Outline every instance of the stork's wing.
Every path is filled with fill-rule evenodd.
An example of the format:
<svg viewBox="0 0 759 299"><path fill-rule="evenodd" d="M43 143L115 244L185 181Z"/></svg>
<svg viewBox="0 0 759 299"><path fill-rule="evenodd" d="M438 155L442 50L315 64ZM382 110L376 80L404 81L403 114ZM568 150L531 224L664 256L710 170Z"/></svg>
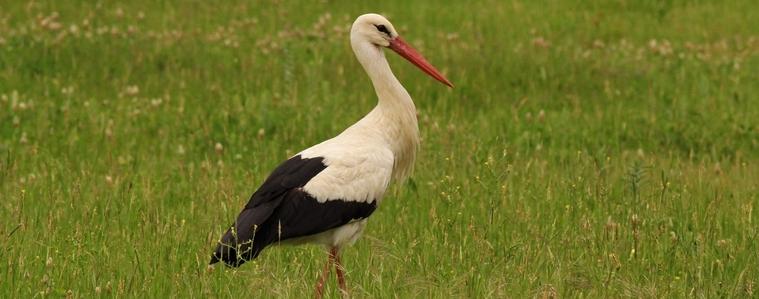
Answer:
<svg viewBox="0 0 759 299"><path fill-rule="evenodd" d="M267 246L277 241L316 234L346 224L355 219L367 218L376 209L376 202L349 202L337 200L320 200L303 189L308 182L328 167L321 157L305 158L298 155L278 166L258 190L254 193L232 227L223 236L211 259L211 264L222 261L231 266L238 266L255 257Z"/></svg>

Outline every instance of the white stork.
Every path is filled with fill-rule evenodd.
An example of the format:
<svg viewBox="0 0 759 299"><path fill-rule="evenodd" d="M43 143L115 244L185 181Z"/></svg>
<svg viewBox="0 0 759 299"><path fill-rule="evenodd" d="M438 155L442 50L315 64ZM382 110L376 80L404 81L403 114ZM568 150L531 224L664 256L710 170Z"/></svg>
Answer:
<svg viewBox="0 0 759 299"><path fill-rule="evenodd" d="M267 245L282 243L316 243L325 245L329 251L329 258L316 288L316 297L321 297L325 281L334 263L340 289L347 293L339 252L342 247L354 243L366 225L367 218L375 211L392 179L402 179L408 176L414 163L419 137L415 106L410 96L391 71L382 49L388 47L437 80L451 87L451 83L414 49L403 41L387 18L377 14L365 14L358 17L352 25L350 39L353 51L370 78L378 98L378 104L371 112L337 136L302 151L277 167L251 197L234 224L221 239L211 259L210 264L222 261L233 268L257 257Z"/></svg>

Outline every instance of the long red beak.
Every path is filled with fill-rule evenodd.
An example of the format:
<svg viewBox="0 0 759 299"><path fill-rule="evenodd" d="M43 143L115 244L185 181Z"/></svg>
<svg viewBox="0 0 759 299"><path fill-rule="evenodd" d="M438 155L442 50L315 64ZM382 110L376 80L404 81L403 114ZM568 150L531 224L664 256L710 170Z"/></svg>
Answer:
<svg viewBox="0 0 759 299"><path fill-rule="evenodd" d="M390 41L389 49L391 49L415 65L423 71L440 82L452 88L453 84L447 79L434 67L416 50L405 42L405 41L398 36Z"/></svg>

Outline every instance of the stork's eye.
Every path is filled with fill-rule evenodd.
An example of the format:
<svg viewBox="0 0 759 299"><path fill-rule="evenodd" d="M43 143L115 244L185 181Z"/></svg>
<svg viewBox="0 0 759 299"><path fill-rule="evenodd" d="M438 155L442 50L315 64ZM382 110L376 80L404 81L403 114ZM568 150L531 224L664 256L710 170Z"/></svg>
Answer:
<svg viewBox="0 0 759 299"><path fill-rule="evenodd" d="M378 29L377 30L386 34L389 36L391 36L390 32L389 31L385 25L376 25L374 26Z"/></svg>

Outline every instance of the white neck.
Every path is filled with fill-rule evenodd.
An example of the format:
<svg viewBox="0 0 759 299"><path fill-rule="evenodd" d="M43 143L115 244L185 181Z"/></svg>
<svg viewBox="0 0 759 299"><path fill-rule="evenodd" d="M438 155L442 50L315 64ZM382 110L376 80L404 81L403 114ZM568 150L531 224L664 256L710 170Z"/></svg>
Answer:
<svg viewBox="0 0 759 299"><path fill-rule="evenodd" d="M395 157L395 163L393 171L394 177L402 179L408 176L412 170L419 142L419 134L415 107L411 97L392 72L381 48L363 39L352 34L351 43L354 53L370 78L378 98L378 105L366 116L354 126L364 131L369 130L378 133L385 141L393 152Z"/></svg>

